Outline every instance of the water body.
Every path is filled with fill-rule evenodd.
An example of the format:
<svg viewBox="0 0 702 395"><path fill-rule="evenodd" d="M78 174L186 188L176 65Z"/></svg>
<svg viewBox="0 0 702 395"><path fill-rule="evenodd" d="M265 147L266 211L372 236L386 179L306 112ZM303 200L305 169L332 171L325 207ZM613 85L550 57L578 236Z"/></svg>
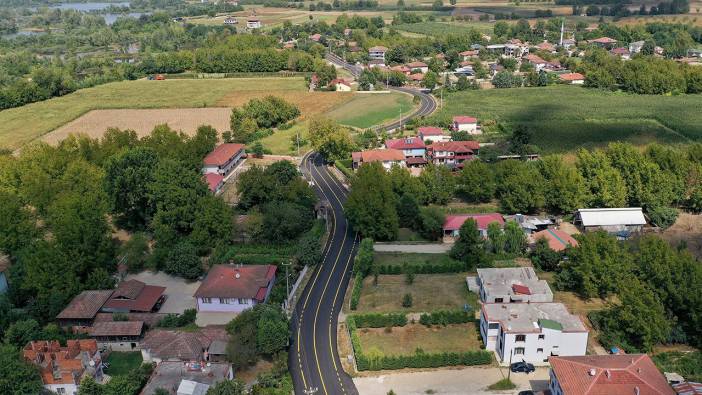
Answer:
<svg viewBox="0 0 702 395"><path fill-rule="evenodd" d="M56 8L64 10L75 10L83 12L93 12L106 10L112 6L117 7L130 7L130 2L88 2L86 3L64 3L50 6L50 8ZM111 25L120 17L129 17L138 18L143 15L148 15L151 13L131 12L125 13L106 13L102 15L105 20L106 24Z"/></svg>

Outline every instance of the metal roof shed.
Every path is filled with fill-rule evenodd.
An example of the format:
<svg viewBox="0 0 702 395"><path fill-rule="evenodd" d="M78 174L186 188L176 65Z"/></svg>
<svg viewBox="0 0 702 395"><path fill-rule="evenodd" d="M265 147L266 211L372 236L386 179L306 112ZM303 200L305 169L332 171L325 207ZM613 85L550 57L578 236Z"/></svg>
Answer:
<svg viewBox="0 0 702 395"><path fill-rule="evenodd" d="M635 208L610 208L588 209L580 209L576 212L576 216L575 220L576 224L580 223L583 227L600 226L614 226L621 225L628 226L645 225L646 221L641 208L637 207Z"/></svg>

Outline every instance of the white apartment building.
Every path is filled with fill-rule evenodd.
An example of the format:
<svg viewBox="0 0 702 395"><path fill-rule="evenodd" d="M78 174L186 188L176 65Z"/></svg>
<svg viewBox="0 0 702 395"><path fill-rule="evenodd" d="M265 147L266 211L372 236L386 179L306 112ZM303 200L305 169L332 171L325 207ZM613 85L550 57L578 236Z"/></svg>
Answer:
<svg viewBox="0 0 702 395"><path fill-rule="evenodd" d="M547 282L538 278L533 268L529 267L517 267L515 268L491 268L477 269L478 277L474 280L477 284L480 300L484 303L503 303L536 302L545 303L553 301L553 294ZM472 282L469 277L468 284Z"/></svg>
<svg viewBox="0 0 702 395"><path fill-rule="evenodd" d="M562 303L513 303L511 304L483 304L481 309L480 332L487 350L494 351L498 362L502 365L508 365L514 362L524 361L539 366L546 366L550 356L574 356L585 355L587 345L588 331L578 316L570 314Z"/></svg>

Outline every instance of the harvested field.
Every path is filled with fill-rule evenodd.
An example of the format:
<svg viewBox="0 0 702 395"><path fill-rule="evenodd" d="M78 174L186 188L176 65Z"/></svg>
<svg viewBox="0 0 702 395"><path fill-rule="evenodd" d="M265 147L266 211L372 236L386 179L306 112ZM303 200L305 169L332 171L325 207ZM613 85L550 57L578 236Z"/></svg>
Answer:
<svg viewBox="0 0 702 395"><path fill-rule="evenodd" d="M42 140L52 144L57 143L72 134L84 134L94 138L100 137L107 128L132 129L141 137L150 134L154 127L161 124L168 124L171 128L191 134L201 125L206 124L212 126L219 131L229 130L231 108L186 108L184 109L130 109L94 110L43 136Z"/></svg>
<svg viewBox="0 0 702 395"><path fill-rule="evenodd" d="M674 246L678 246L682 242L686 243L688 251L699 259L702 258L702 215L696 215L685 213L681 213L674 224L659 235Z"/></svg>
<svg viewBox="0 0 702 395"><path fill-rule="evenodd" d="M307 118L324 113L344 104L354 99L354 94L350 92L314 92L287 90L278 91L274 92L261 90L243 90L229 93L220 99L217 103L218 106L227 107L234 107L242 105L254 98L260 98L272 94L298 106L302 114L302 119Z"/></svg>

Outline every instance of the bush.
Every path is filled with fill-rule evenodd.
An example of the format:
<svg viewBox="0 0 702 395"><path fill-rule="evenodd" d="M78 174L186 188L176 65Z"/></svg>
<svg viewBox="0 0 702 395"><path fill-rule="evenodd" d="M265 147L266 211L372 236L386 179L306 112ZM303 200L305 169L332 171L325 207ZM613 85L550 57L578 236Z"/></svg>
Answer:
<svg viewBox="0 0 702 395"><path fill-rule="evenodd" d="M423 313L420 317L420 323L425 326L436 325L460 324L470 322L474 320L470 312L462 311L458 310L454 311L446 310L438 310L431 313Z"/></svg>
<svg viewBox="0 0 702 395"><path fill-rule="evenodd" d="M407 323L407 319L405 313L390 313L388 314L372 313L366 314L354 314L353 317L358 328L369 328L392 327L404 327Z"/></svg>
<svg viewBox="0 0 702 395"><path fill-rule="evenodd" d="M409 285L412 285L414 281L415 277L415 276L414 272L410 271L407 271L405 277L405 283Z"/></svg>
<svg viewBox="0 0 702 395"><path fill-rule="evenodd" d="M363 285L363 278L364 278L362 273L357 273L354 280L354 285L352 291L350 302L350 306L351 310L356 310L360 300L361 292Z"/></svg>
<svg viewBox="0 0 702 395"><path fill-rule="evenodd" d="M402 306L406 308L412 307L413 303L413 299L411 294L408 293L404 295L402 299Z"/></svg>
<svg viewBox="0 0 702 395"><path fill-rule="evenodd" d="M168 314L158 322L157 326L167 328L175 328L182 327L195 323L197 311L194 309L187 309L181 314Z"/></svg>
<svg viewBox="0 0 702 395"><path fill-rule="evenodd" d="M670 207L658 207L650 210L648 214L650 221L655 225L663 229L667 228L674 224L676 220L678 215L678 211L674 208Z"/></svg>
<svg viewBox="0 0 702 395"><path fill-rule="evenodd" d="M507 378L505 378L489 386L488 387L489 390L508 390L515 389L516 385Z"/></svg>
<svg viewBox="0 0 702 395"><path fill-rule="evenodd" d="M201 262L197 255L197 249L189 242L185 241L178 244L168 253L165 265L165 271L166 273L180 276L186 279L193 280L199 277L203 271Z"/></svg>

